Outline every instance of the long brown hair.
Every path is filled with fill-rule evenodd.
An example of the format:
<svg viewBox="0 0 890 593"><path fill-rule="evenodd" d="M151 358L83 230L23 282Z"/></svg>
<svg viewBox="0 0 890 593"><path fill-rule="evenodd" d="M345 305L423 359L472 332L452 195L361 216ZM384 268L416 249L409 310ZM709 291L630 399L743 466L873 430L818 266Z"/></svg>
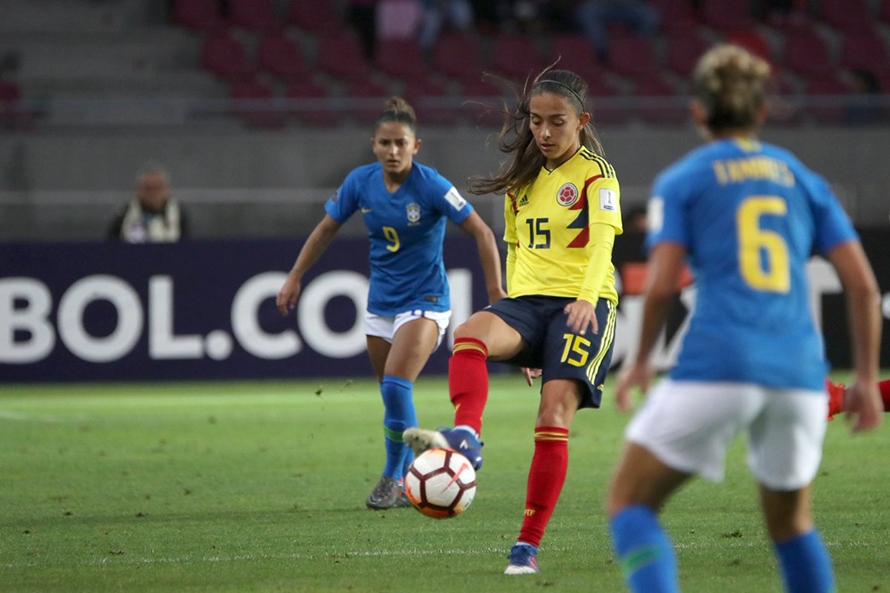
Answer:
<svg viewBox="0 0 890 593"><path fill-rule="evenodd" d="M504 123L498 138L499 151L513 156L498 174L490 176L474 176L469 179L469 192L479 195L490 193L502 194L508 191L517 189L531 183L547 160L538 147L530 127L530 97L545 93L550 93L566 98L579 115L584 112L587 99L588 84L579 76L568 70L546 69L531 81L527 80L514 110L504 109ZM580 144L603 157L604 152L591 121L580 132Z"/></svg>

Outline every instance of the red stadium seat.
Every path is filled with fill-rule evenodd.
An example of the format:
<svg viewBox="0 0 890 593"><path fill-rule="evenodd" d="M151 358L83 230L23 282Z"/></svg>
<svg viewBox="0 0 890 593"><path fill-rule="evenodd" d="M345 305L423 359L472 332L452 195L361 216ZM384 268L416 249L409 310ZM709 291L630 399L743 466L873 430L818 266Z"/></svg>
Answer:
<svg viewBox="0 0 890 593"><path fill-rule="evenodd" d="M694 33L688 32L674 32L665 35L663 39L665 44L664 63L666 70L684 79L689 79L701 55L710 47L710 43Z"/></svg>
<svg viewBox="0 0 890 593"><path fill-rule="evenodd" d="M851 69L862 69L877 72L886 67L889 59L887 45L879 34L869 28L856 33L848 32L843 36L841 52L840 66Z"/></svg>
<svg viewBox="0 0 890 593"><path fill-rule="evenodd" d="M460 95L463 100L461 110L465 119L474 127L499 129L503 122L503 115L502 111L504 107L505 89L493 79L481 79L475 80L468 80L461 83Z"/></svg>
<svg viewBox="0 0 890 593"><path fill-rule="evenodd" d="M651 77L647 76L633 81L633 90L634 98L639 102L636 112L641 119L650 124L686 125L689 121L688 112L688 99L683 95L677 89L659 76Z"/></svg>
<svg viewBox="0 0 890 593"><path fill-rule="evenodd" d="M297 42L283 34L274 34L269 36L262 37L258 40L257 49L257 64L260 70L267 72L280 80L287 81L306 76L309 70L303 58L302 51Z"/></svg>
<svg viewBox="0 0 890 593"><path fill-rule="evenodd" d="M518 33L505 33L501 32L494 37L491 44L491 65L495 72L509 79L517 81L523 81L528 77L535 77L545 66L539 54L535 38L529 35Z"/></svg>
<svg viewBox="0 0 890 593"><path fill-rule="evenodd" d="M420 79L411 83L406 89L404 93L405 98L414 108L418 118L419 126L434 125L450 126L456 123L458 119L458 111L454 105L445 104L451 99L445 87L434 82L424 79Z"/></svg>
<svg viewBox="0 0 890 593"><path fill-rule="evenodd" d="M604 75L604 67L598 59L590 42L581 34L563 33L554 35L551 40L548 60L549 64L555 62L554 68L571 70L589 82Z"/></svg>
<svg viewBox="0 0 890 593"><path fill-rule="evenodd" d="M815 78L807 82L805 89L808 100L811 104L805 112L816 121L825 124L837 124L844 121L847 111L843 103L842 99L851 93L851 88L833 75L827 75L822 77Z"/></svg>
<svg viewBox="0 0 890 593"><path fill-rule="evenodd" d="M611 34L609 54L609 66L612 71L619 75L637 78L657 74L660 68L653 44L651 39L628 33L617 33Z"/></svg>
<svg viewBox="0 0 890 593"><path fill-rule="evenodd" d="M345 115L360 124L365 125L373 123L383 111L387 99L394 94L387 87L367 79L353 79L345 86L345 96L350 99L361 103L348 111Z"/></svg>
<svg viewBox="0 0 890 593"><path fill-rule="evenodd" d="M286 98L298 103L288 112L304 123L313 126L325 127L336 126L345 115L329 108L330 98L328 90L322 85L308 80L295 81L288 85L285 91Z"/></svg>
<svg viewBox="0 0 890 593"><path fill-rule="evenodd" d="M217 31L224 28L226 24L222 15L219 0L176 0L173 6L172 13L173 21L187 28L197 31L206 32Z"/></svg>
<svg viewBox="0 0 890 593"><path fill-rule="evenodd" d="M751 14L749 3L736 0L706 0L701 3L700 12L703 24L719 31L730 31L742 28L749 28L754 25L754 20Z"/></svg>
<svg viewBox="0 0 890 593"><path fill-rule="evenodd" d="M365 77L372 70L371 65L364 55L361 43L357 35L350 29L342 29L335 32L331 32L319 37L317 47L317 61L316 66L318 70L336 78L347 79L358 77Z"/></svg>
<svg viewBox="0 0 890 593"><path fill-rule="evenodd" d="M279 30L282 26L275 11L272 0L229 0L229 15L232 25L240 27L253 32L270 32Z"/></svg>
<svg viewBox="0 0 890 593"><path fill-rule="evenodd" d="M417 43L410 39L382 39L377 42L375 57L375 62L378 69L386 75L406 81L410 81L423 78L429 68Z"/></svg>
<svg viewBox="0 0 890 593"><path fill-rule="evenodd" d="M264 103L274 98L273 89L268 85L258 80L233 81L231 89L231 98L235 100L234 111L248 125L266 128L277 128L284 125L286 118L284 111L271 108Z"/></svg>
<svg viewBox="0 0 890 593"><path fill-rule="evenodd" d="M824 76L831 72L834 66L826 43L818 33L812 30L790 31L786 36L783 50L784 60L784 66L793 72L806 78Z"/></svg>
<svg viewBox="0 0 890 593"><path fill-rule="evenodd" d="M210 36L205 40L201 50L201 65L221 78L229 80L244 80L254 77L255 69L248 57L241 42L226 32Z"/></svg>
<svg viewBox="0 0 890 593"><path fill-rule="evenodd" d="M287 23L295 26L305 31L317 33L331 31L342 26L341 19L335 7L337 3L333 0L290 0L288 7Z"/></svg>
<svg viewBox="0 0 890 593"><path fill-rule="evenodd" d="M432 66L439 72L450 78L461 81L472 80L481 80L485 65L481 43L477 36L470 34L451 31L447 31L438 38L432 56Z"/></svg>
<svg viewBox="0 0 890 593"><path fill-rule="evenodd" d="M870 29L872 24L872 18L864 0L819 0L819 15L822 21L844 33L854 33Z"/></svg>
<svg viewBox="0 0 890 593"><path fill-rule="evenodd" d="M692 3L688 1L666 0L650 0L650 2L658 11L661 17L661 29L666 32L671 33L684 33L688 34L692 32L701 24L699 15L693 7Z"/></svg>

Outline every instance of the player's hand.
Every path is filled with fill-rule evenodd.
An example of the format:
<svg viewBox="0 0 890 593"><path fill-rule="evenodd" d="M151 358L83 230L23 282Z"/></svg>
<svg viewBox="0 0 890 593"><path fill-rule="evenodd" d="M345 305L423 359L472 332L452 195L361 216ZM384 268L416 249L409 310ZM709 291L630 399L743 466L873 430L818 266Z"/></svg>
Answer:
<svg viewBox="0 0 890 593"><path fill-rule="evenodd" d="M279 311L283 315L287 315L295 306L298 298L301 291L300 280L294 276L288 275L287 279L281 289L276 299L276 305Z"/></svg>
<svg viewBox="0 0 890 593"><path fill-rule="evenodd" d="M528 385L533 387L534 378L540 377L542 373L542 369L537 369L522 367L521 369Z"/></svg>
<svg viewBox="0 0 890 593"><path fill-rule="evenodd" d="M650 365L640 362L636 362L623 367L618 377L616 389L616 405L620 411L630 411L633 407L631 393L632 388L637 387L644 393L648 391L649 385L652 379L654 372Z"/></svg>
<svg viewBox="0 0 890 593"><path fill-rule="evenodd" d="M569 304L563 309L567 316L567 326L573 333L584 336L589 326L593 334L598 334L598 322L597 322L595 305L587 300L579 299Z"/></svg>
<svg viewBox="0 0 890 593"><path fill-rule="evenodd" d="M877 428L882 423L883 405L877 386L874 381L856 381L847 391L844 404L845 418L850 424L853 432L868 431Z"/></svg>

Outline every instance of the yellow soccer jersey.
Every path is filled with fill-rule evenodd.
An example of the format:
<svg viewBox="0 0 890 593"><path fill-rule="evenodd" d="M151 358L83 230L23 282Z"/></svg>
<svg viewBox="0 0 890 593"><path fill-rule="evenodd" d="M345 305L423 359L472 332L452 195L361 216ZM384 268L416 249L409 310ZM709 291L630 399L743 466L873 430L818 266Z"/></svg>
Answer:
<svg viewBox="0 0 890 593"><path fill-rule="evenodd" d="M622 233L619 184L613 168L605 159L582 147L574 156L553 171L542 168L535 181L516 192L508 192L505 198L505 242L515 247L515 259L509 275L508 296L544 295L578 298L592 254L590 239L591 224L606 224L614 227L616 236ZM614 267L610 261L603 285L599 289L599 297L618 303L614 277Z"/></svg>

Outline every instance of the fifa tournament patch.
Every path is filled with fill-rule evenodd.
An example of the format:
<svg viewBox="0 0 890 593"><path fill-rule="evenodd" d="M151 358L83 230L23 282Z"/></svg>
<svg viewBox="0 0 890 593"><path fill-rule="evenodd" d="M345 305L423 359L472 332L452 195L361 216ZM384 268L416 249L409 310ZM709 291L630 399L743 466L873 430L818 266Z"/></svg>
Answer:
<svg viewBox="0 0 890 593"><path fill-rule="evenodd" d="M613 190L605 188L601 188L599 191L599 198L600 210L615 212L617 212L617 193Z"/></svg>
<svg viewBox="0 0 890 593"><path fill-rule="evenodd" d="M444 197L447 202L458 211L462 209L466 205L466 201L461 195L455 187L452 187L445 195Z"/></svg>
<svg viewBox="0 0 890 593"><path fill-rule="evenodd" d="M557 203L562 206L569 207L575 204L579 199L580 195L576 187L573 183L569 182L562 185L557 192Z"/></svg>

